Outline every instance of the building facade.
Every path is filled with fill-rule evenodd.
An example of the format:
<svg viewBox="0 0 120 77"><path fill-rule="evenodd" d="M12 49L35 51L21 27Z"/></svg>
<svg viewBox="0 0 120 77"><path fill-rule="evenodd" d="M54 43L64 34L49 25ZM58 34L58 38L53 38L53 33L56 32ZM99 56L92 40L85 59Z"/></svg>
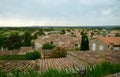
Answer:
<svg viewBox="0 0 120 77"><path fill-rule="evenodd" d="M100 37L90 40L90 44L89 47L90 45L90 50L93 51L107 51L111 50L116 51L120 51L120 37Z"/></svg>

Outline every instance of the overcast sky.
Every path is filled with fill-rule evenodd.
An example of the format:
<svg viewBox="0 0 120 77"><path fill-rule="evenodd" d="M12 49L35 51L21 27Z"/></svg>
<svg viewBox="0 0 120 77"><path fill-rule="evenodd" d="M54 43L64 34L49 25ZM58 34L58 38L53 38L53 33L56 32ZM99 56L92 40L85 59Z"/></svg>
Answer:
<svg viewBox="0 0 120 77"><path fill-rule="evenodd" d="M64 25L66 26L77 25L75 26L82 25L120 25L120 0L0 0L0 26L30 26L34 25L51 26L51 25L55 26L59 25L58 26Z"/></svg>

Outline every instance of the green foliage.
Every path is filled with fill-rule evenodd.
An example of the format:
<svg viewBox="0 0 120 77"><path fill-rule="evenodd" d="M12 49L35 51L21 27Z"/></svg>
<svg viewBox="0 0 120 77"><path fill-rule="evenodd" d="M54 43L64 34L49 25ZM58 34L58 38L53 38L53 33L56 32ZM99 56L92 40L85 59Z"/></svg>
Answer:
<svg viewBox="0 0 120 77"><path fill-rule="evenodd" d="M66 77L67 76L65 72L66 71L59 71L55 69L50 69L50 70L43 72L42 71L41 77Z"/></svg>
<svg viewBox="0 0 120 77"><path fill-rule="evenodd" d="M51 51L50 57L53 58L58 58L65 57L67 53L65 49L66 48L59 47L57 47Z"/></svg>
<svg viewBox="0 0 120 77"><path fill-rule="evenodd" d="M44 34L43 29L39 29L39 35L45 35L45 32Z"/></svg>
<svg viewBox="0 0 120 77"><path fill-rule="evenodd" d="M86 75L84 76L89 77L103 77L110 74L114 74L115 73L120 72L120 64L115 64L108 62L102 62L102 63L94 65L95 66L90 66L86 67Z"/></svg>
<svg viewBox="0 0 120 77"><path fill-rule="evenodd" d="M88 37L85 32L84 34L83 32L81 43L81 50L84 51L89 50L89 42Z"/></svg>
<svg viewBox="0 0 120 77"><path fill-rule="evenodd" d="M18 33L12 33L5 41L5 47L6 47L10 50L16 49L20 49L22 42L22 38L19 34L18 36Z"/></svg>
<svg viewBox="0 0 120 77"><path fill-rule="evenodd" d="M41 58L41 56L40 52L39 52L35 50L34 52L27 52L25 55L28 60L33 60Z"/></svg>
<svg viewBox="0 0 120 77"><path fill-rule="evenodd" d="M25 53L27 54L21 55L16 55L18 54L12 55L6 55L0 56L0 60L33 60L41 58L41 56L40 52L39 52L35 50L36 51L30 52Z"/></svg>
<svg viewBox="0 0 120 77"><path fill-rule="evenodd" d="M85 34L83 29L80 34L83 35Z"/></svg>
<svg viewBox="0 0 120 77"><path fill-rule="evenodd" d="M36 39L41 35L45 35L45 33L44 33L42 28L40 28L38 33L37 31L32 37L32 39Z"/></svg>
<svg viewBox="0 0 120 77"><path fill-rule="evenodd" d="M0 69L0 77L7 77L7 74Z"/></svg>
<svg viewBox="0 0 120 77"><path fill-rule="evenodd" d="M44 28L45 31L55 31L55 29L53 28Z"/></svg>
<svg viewBox="0 0 120 77"><path fill-rule="evenodd" d="M61 32L62 30L61 34L65 34L66 33L65 30L62 29Z"/></svg>
<svg viewBox="0 0 120 77"><path fill-rule="evenodd" d="M46 42L48 43L43 44L42 49L47 50L53 49L55 46L50 43Z"/></svg>
<svg viewBox="0 0 120 77"><path fill-rule="evenodd" d="M28 69L25 73L25 71L18 70L14 70L12 73L12 77L39 77L39 76L38 72L31 69Z"/></svg>
<svg viewBox="0 0 120 77"><path fill-rule="evenodd" d="M26 59L25 55L2 55L4 56L0 56L0 60L26 60Z"/></svg>
<svg viewBox="0 0 120 77"><path fill-rule="evenodd" d="M32 41L31 33L28 31L26 31L23 36L23 46L31 46L31 39Z"/></svg>
<svg viewBox="0 0 120 77"><path fill-rule="evenodd" d="M0 48L4 46L4 42L6 37L5 36L4 34L0 32Z"/></svg>
<svg viewBox="0 0 120 77"><path fill-rule="evenodd" d="M71 30L69 29L65 30L68 32L71 32Z"/></svg>
<svg viewBox="0 0 120 77"><path fill-rule="evenodd" d="M75 33L71 32L72 35Z"/></svg>
<svg viewBox="0 0 120 77"><path fill-rule="evenodd" d="M74 44L74 46L78 46L78 44Z"/></svg>

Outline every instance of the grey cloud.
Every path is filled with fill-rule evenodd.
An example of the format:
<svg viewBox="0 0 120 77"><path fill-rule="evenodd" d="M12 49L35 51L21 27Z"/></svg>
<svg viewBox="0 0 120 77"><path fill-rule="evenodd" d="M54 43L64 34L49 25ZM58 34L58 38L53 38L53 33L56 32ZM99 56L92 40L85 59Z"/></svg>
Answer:
<svg viewBox="0 0 120 77"><path fill-rule="evenodd" d="M120 19L120 9L119 11L120 5L120 0L0 0L0 18L1 20L5 18L6 19L17 19L26 21L30 20L33 21L33 20L37 22L38 20L41 21L45 21L46 19L46 24L48 22L60 22L62 23L64 19L64 23L68 23L69 24L70 22L77 23L81 23L81 22L85 24L88 22L89 23L91 22L92 24L96 23L94 21L95 19L97 24L101 24L98 22L101 21L105 19L106 20L102 22L106 22L110 21L111 24L117 21L112 21L113 19L115 20ZM104 10L109 9L111 10L111 15L106 18L104 18L103 14L105 14ZM107 12L106 13L107 15ZM52 20L54 21L51 21Z"/></svg>

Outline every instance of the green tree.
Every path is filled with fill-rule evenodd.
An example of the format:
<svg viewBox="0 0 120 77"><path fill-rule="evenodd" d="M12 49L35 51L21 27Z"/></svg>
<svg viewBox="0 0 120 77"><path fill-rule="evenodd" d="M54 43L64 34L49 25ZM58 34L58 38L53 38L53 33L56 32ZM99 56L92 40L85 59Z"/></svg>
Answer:
<svg viewBox="0 0 120 77"><path fill-rule="evenodd" d="M65 34L66 33L65 30L62 29L61 32L61 34Z"/></svg>
<svg viewBox="0 0 120 77"><path fill-rule="evenodd" d="M5 48L6 46L9 50L18 49L21 47L22 42L22 38L19 34L18 36L18 33L11 33L11 34L5 41Z"/></svg>
<svg viewBox="0 0 120 77"><path fill-rule="evenodd" d="M45 35L45 33L44 33L42 28L41 29L40 27L39 32L38 34L41 35Z"/></svg>
<svg viewBox="0 0 120 77"><path fill-rule="evenodd" d="M23 36L23 46L31 46L31 39L32 41L31 33L27 31L26 31Z"/></svg>
<svg viewBox="0 0 120 77"><path fill-rule="evenodd" d="M83 51L89 50L89 40L87 35L85 34L87 33L83 33L81 41L81 48L79 48Z"/></svg>
<svg viewBox="0 0 120 77"><path fill-rule="evenodd" d="M85 34L84 30L82 30L80 34L83 35Z"/></svg>
<svg viewBox="0 0 120 77"><path fill-rule="evenodd" d="M6 37L5 37L3 33L0 33L0 48L4 46L4 42Z"/></svg>
<svg viewBox="0 0 120 77"><path fill-rule="evenodd" d="M89 50L89 40L87 36L86 37L85 42L86 46L85 44L85 50Z"/></svg>

